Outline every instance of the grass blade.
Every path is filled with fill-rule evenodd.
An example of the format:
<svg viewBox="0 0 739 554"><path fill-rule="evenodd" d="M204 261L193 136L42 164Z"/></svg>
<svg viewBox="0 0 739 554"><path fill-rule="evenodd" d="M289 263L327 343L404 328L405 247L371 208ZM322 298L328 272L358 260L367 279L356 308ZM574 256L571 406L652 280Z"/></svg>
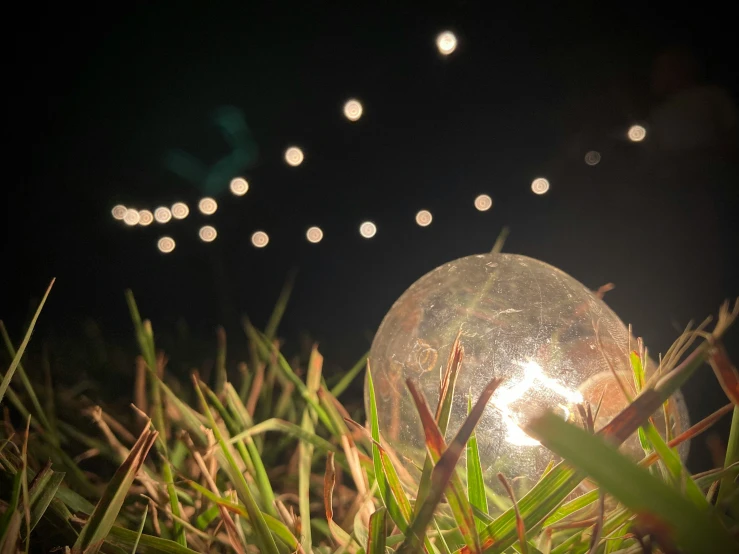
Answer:
<svg viewBox="0 0 739 554"><path fill-rule="evenodd" d="M297 271L292 269L289 273L281 291L272 313L265 329L265 335L269 343L275 338L279 324L284 314L288 301L293 289Z"/></svg>
<svg viewBox="0 0 739 554"><path fill-rule="evenodd" d="M489 510L478 447L476 436L476 432L473 431L467 444L466 468L467 472L467 488L468 498L471 505L487 515ZM472 408L472 400L470 395L468 398L468 416ZM484 528L485 524L478 520L476 524L478 531Z"/></svg>
<svg viewBox="0 0 739 554"><path fill-rule="evenodd" d="M138 530L136 539L131 551L131 554L137 554L138 550L138 546L145 526L146 520L148 513L148 505L144 507L144 512L142 517L140 526Z"/></svg>
<svg viewBox="0 0 739 554"><path fill-rule="evenodd" d="M385 554L386 540L386 530L387 508L381 507L370 516L369 534L365 551L368 554Z"/></svg>
<svg viewBox="0 0 739 554"><path fill-rule="evenodd" d="M333 396L338 398L350 385L358 374L366 367L369 351L363 355L352 368L343 375L339 382L330 389L330 391Z"/></svg>

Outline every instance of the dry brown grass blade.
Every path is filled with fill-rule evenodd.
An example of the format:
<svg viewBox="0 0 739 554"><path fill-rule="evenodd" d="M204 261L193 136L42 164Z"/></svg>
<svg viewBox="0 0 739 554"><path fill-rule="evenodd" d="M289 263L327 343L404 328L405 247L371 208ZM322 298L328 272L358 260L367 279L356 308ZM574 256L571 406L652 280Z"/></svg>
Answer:
<svg viewBox="0 0 739 554"><path fill-rule="evenodd" d="M246 404L247 411L251 417L254 417L256 406L258 400L264 383L265 371L265 366L261 361L257 365L254 377L251 384L251 388L249 394Z"/></svg>
<svg viewBox="0 0 739 554"><path fill-rule="evenodd" d="M336 475L333 452L327 452L326 467L323 492L325 513L330 532L335 541L344 549L352 554L358 552L358 546L353 540L350 535L343 530L334 520L333 503L333 498Z"/></svg>
<svg viewBox="0 0 739 554"><path fill-rule="evenodd" d="M134 394L134 400L137 407L145 413L149 412L147 391L146 387L147 367L143 356L140 355L136 357L136 370Z"/></svg>
<svg viewBox="0 0 739 554"><path fill-rule="evenodd" d="M435 414L436 423L439 424L442 415L443 401L449 393L450 386L453 387L454 383L453 377L456 377L464 356L464 351L460 343L462 330L460 329L452 345L447 363L440 384L440 391L439 402Z"/></svg>
<svg viewBox="0 0 739 554"><path fill-rule="evenodd" d="M712 348L708 360L724 392L734 405L739 405L739 374L729 358L725 348L721 341L717 341Z"/></svg>
<svg viewBox="0 0 739 554"><path fill-rule="evenodd" d="M498 473L497 477L505 489L512 502L516 520L516 526L520 547L522 554L528 554L528 545L526 541L526 531L524 522L521 517L517 502L514 493L510 484L502 473Z"/></svg>

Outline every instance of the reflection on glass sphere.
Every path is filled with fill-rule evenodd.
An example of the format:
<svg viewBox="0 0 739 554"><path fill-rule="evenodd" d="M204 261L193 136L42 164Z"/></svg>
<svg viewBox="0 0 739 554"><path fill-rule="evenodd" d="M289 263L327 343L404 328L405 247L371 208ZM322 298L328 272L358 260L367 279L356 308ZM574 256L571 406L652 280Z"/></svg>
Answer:
<svg viewBox="0 0 739 554"><path fill-rule="evenodd" d="M458 333L465 354L456 386L446 438L450 441L466 417L468 394L475 400L491 377L504 377L504 383L496 390L476 429L485 481L493 490L499 490L498 471L510 478L524 477L536 482L554 455L523 431L528 421L545 410L551 410L568 420L579 421L577 404L588 401L594 409L605 390L602 406L594 425L597 431L628 404L615 380L610 365L629 387L634 383L628 356L629 330L609 307L578 281L548 264L519 255L489 254L465 257L443 265L418 280L395 303L383 321L372 343L370 365L375 385L381 434L416 478L425 459L424 432L404 380L412 377L419 385L433 410L438 405L440 377ZM674 435L689 427L683 397L675 395L670 419ZM644 455L635 433L621 446L623 451L637 459ZM664 432L665 426L661 412L654 417L657 427ZM647 378L657 369L652 361L647 367Z"/></svg>

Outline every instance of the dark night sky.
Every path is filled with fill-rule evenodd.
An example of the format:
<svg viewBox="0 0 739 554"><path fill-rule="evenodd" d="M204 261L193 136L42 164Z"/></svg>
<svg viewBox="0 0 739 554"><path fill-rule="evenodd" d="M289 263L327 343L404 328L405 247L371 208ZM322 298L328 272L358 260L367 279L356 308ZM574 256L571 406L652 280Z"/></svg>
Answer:
<svg viewBox="0 0 739 554"><path fill-rule="evenodd" d="M42 323L73 332L84 316L93 316L110 332L129 333L123 289L133 287L143 312L165 329L181 316L207 336L219 320L234 328L242 312L263 324L290 267L300 270L283 331L289 339L308 329L341 364L360 355L390 304L420 275L450 259L489 250L504 224L512 229L506 248L557 265L593 289L611 280L618 286L606 299L620 316L662 351L677 334L671 325L714 313L721 299L738 293L734 233L727 201L737 195L735 186L694 183L692 188L654 177L646 150L625 140L625 129L648 116L648 68L658 48L675 41L692 46L704 60L708 79L725 87L736 98L738 90L731 23L701 3L704 15L622 7L617 11L572 2L554 7L487 9L474 2L450 2L437 11L382 2L355 8L320 1L317 8L297 9L291 2L266 10L244 7L189 7L160 1L155 8L126 3L99 13L62 6L43 11L30 8L12 24L7 109L10 123L5 180L7 224L2 314L17 333L26 315L29 299L39 295L51 276L59 278ZM168 227L178 246L166 257L155 250L160 228L126 228L109 216L114 203L153 207L182 199L194 208L199 192L163 167L162 158L170 148L181 148L212 164L227 148L209 117L224 104L242 109L260 150L257 164L245 173L252 189L241 199L224 194L213 220L220 237L210 246L197 241L198 215ZM457 33L460 48L446 60L435 51L434 36L448 27ZM342 118L341 105L351 95L363 100L366 115L354 125ZM283 164L282 150L293 142L304 148L307 161L297 169ZM549 178L553 189L542 198L531 194L530 181L541 174ZM380 231L372 241L361 239L356 230L363 219L374 219ZM252 231L263 228L271 235L269 247L258 251L248 243ZM494 197L494 209L476 213L471 202L482 191ZM315 223L327 234L320 245L308 245L303 230ZM412 219L421 207L433 211L434 223L423 230ZM592 169L582 162L586 150L600 150L602 163ZM718 211L695 202L697 191L714 200Z"/></svg>

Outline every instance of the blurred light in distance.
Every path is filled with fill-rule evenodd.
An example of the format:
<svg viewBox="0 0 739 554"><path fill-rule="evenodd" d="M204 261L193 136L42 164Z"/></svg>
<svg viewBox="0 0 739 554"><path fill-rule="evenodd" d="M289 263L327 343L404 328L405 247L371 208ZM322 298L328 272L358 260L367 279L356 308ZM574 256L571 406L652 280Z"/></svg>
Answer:
<svg viewBox="0 0 739 554"><path fill-rule="evenodd" d="M362 116L363 110L363 106L358 100L354 99L350 99L344 104L343 111L344 114L347 119L353 122L358 120Z"/></svg>
<svg viewBox="0 0 739 554"><path fill-rule="evenodd" d="M535 178L531 185L531 188L534 193L538 195L542 195L549 191L550 185L549 181L545 178Z"/></svg>
<svg viewBox="0 0 739 554"><path fill-rule="evenodd" d="M189 207L185 203L181 202L177 202L172 205L171 211L172 215L175 219L182 219L186 218L189 214Z"/></svg>
<svg viewBox="0 0 739 554"><path fill-rule="evenodd" d="M442 55L446 56L452 53L456 49L457 45L457 39L455 35L450 31L445 31L436 36L436 44L439 51Z"/></svg>
<svg viewBox="0 0 739 554"><path fill-rule="evenodd" d="M249 188L249 185L245 178L238 177L231 180L230 185L230 190L233 194L237 196L241 196L245 195Z"/></svg>
<svg viewBox="0 0 739 554"><path fill-rule="evenodd" d="M161 253L168 253L172 252L175 248L175 242L172 238L167 236L162 236L158 241L157 246Z"/></svg>
<svg viewBox="0 0 739 554"><path fill-rule="evenodd" d="M490 209L493 204L493 200L489 195L485 194L481 194L475 198L474 205L477 210L482 211L486 211Z"/></svg>
<svg viewBox="0 0 739 554"><path fill-rule="evenodd" d="M138 224L140 220L140 216L138 211L133 209L127 209L123 219L124 223L130 226L133 226Z"/></svg>
<svg viewBox="0 0 739 554"><path fill-rule="evenodd" d="M200 200L198 206L200 211L205 215L211 215L215 213L218 207L216 202L213 198L205 197Z"/></svg>
<svg viewBox="0 0 739 554"><path fill-rule="evenodd" d="M146 226L150 225L154 221L154 217L151 211L147 210L139 210L139 225Z"/></svg>
<svg viewBox="0 0 739 554"><path fill-rule="evenodd" d="M258 248L262 248L266 246L269 241L269 237L264 231L258 231L254 233L251 238L251 241L254 246Z"/></svg>
<svg viewBox="0 0 739 554"><path fill-rule="evenodd" d="M112 215L115 219L120 221L124 219L127 209L126 207L120 204L114 206L111 211Z"/></svg>
<svg viewBox="0 0 739 554"><path fill-rule="evenodd" d="M627 135L629 139L633 142L640 142L644 140L646 136L646 130L643 126L639 125L634 125L629 128Z"/></svg>
<svg viewBox="0 0 739 554"><path fill-rule="evenodd" d="M154 213L154 217L157 222L163 224L168 222L171 220L172 216L170 209L162 206L155 209Z"/></svg>
<svg viewBox="0 0 739 554"><path fill-rule="evenodd" d="M295 146L291 146L286 150L284 155L286 163L291 166L296 167L300 165L304 159L304 153L300 148Z"/></svg>
<svg viewBox="0 0 739 554"><path fill-rule="evenodd" d="M323 238L323 232L318 226L314 226L309 228L306 232L306 237L308 241L312 243L316 243L320 242Z"/></svg>
<svg viewBox="0 0 739 554"><path fill-rule="evenodd" d="M376 225L370 221L364 221L360 226L360 234L365 238L370 238L374 237L377 231Z"/></svg>
<svg viewBox="0 0 739 554"><path fill-rule="evenodd" d="M598 164L601 160L601 156L599 152L595 151L589 151L585 156L585 163L590 166L594 166Z"/></svg>
<svg viewBox="0 0 739 554"><path fill-rule="evenodd" d="M427 210L421 210L416 214L415 219L416 223L420 226L425 227L431 224L433 218L431 213Z"/></svg>
<svg viewBox="0 0 739 554"><path fill-rule="evenodd" d="M198 234L200 239L204 242L212 242L217 236L217 232L215 228L209 225L207 225L200 228Z"/></svg>

